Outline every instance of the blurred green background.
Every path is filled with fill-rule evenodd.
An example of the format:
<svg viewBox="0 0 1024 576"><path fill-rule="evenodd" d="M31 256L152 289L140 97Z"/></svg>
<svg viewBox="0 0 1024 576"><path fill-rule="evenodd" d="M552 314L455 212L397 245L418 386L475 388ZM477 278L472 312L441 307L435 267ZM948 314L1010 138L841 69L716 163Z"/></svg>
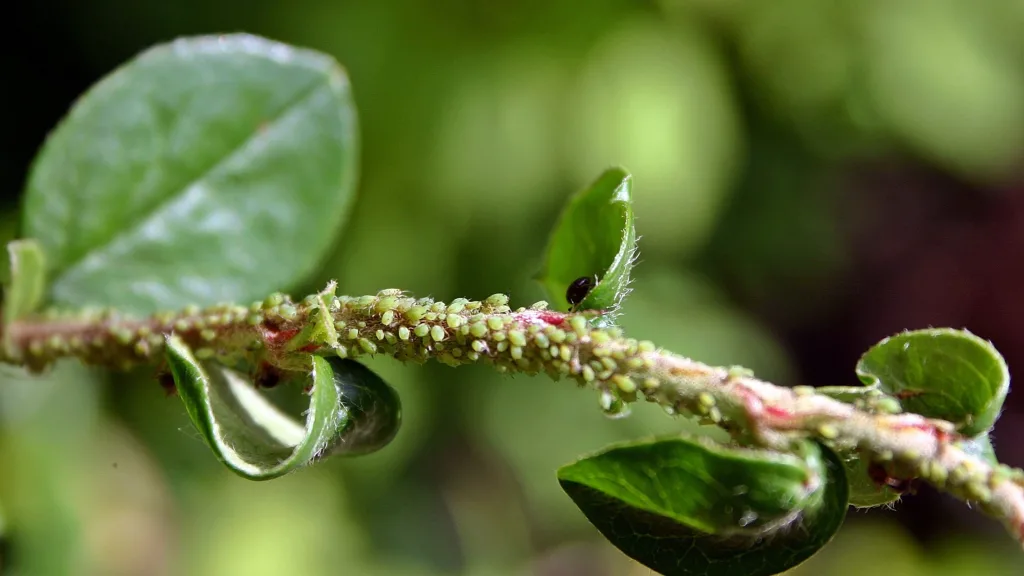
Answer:
<svg viewBox="0 0 1024 576"><path fill-rule="evenodd" d="M706 362L745 365L779 384L853 384L855 360L870 344L899 329L941 325L967 328L993 341L1013 367L1024 365L1020 286L1024 278L1024 4L1018 0L535 0L247 1L65 0L11 6L6 20L1 229L6 239L17 234L17 208L28 164L48 131L88 86L141 49L180 35L245 31L329 52L349 70L361 116L363 147L359 202L341 239L316 276L290 290L299 296L336 277L345 293L362 294L393 286L441 299L509 292L516 307L543 298L532 276L561 203L610 164L622 164L633 172L642 258L622 322L630 333ZM390 447L367 458L331 461L267 484L240 480L219 464L192 428L179 401L166 396L148 373L114 377L67 364L42 381L0 373L0 572L5 574L162 575L649 575L604 542L556 485L555 468L611 441L676 430L681 424L645 406L623 421L604 418L593 394L541 378L503 377L481 368L414 367L378 358L369 363L401 392L405 410L403 431ZM839 537L795 575L1019 575L1023 556L996 524L950 499L926 490L889 510L853 512ZM1024 465L1024 397L1012 393L994 438L1001 460Z"/></svg>

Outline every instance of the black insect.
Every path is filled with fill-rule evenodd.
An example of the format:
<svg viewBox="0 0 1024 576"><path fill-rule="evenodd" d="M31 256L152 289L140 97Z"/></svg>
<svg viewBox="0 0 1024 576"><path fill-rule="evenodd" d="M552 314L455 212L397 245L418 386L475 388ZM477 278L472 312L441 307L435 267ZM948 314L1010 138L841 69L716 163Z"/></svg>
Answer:
<svg viewBox="0 0 1024 576"><path fill-rule="evenodd" d="M171 372L161 371L157 375L157 379L167 396L172 396L177 394L177 388Z"/></svg>
<svg viewBox="0 0 1024 576"><path fill-rule="evenodd" d="M570 305L574 307L581 303L597 284L596 276L592 277L588 276L583 276L573 281L568 287L566 293L566 299Z"/></svg>
<svg viewBox="0 0 1024 576"><path fill-rule="evenodd" d="M881 487L886 487L899 494L916 492L917 483L915 478L908 479L892 477L883 465L875 463L871 463L868 467L867 472L872 481L877 485Z"/></svg>
<svg viewBox="0 0 1024 576"><path fill-rule="evenodd" d="M257 370L254 376L254 384L260 388L274 388L282 381L282 374L269 364L264 362Z"/></svg>

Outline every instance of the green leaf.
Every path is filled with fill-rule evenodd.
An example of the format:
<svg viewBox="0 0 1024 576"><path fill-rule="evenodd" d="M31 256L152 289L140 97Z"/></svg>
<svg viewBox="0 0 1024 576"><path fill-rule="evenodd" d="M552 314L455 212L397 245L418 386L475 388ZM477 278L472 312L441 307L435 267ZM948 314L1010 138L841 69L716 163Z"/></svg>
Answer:
<svg viewBox="0 0 1024 576"><path fill-rule="evenodd" d="M998 466L999 463L996 457L994 449L989 434L985 433L973 438L967 438L957 442L958 446L967 453L985 460L993 466Z"/></svg>
<svg viewBox="0 0 1024 576"><path fill-rule="evenodd" d="M855 368L859 377L866 385L875 386L899 400L904 410L932 418L947 420L954 423L962 434L972 436L984 433L992 427L998 417L1009 388L1010 377L1006 363L992 344L966 331L943 328L903 332L879 342L863 355Z"/></svg>
<svg viewBox="0 0 1024 576"><path fill-rule="evenodd" d="M566 289L576 280L583 277L597 279L597 283L577 306L576 310L602 310L614 312L628 292L629 277L637 247L631 196L632 176L620 167L606 170L593 184L572 197L564 209L548 243L544 267L537 277L546 290L549 300L556 309L568 309L570 304L566 297Z"/></svg>
<svg viewBox="0 0 1024 576"><path fill-rule="evenodd" d="M663 575L750 576L776 574L805 561L832 538L845 518L848 500L848 486L839 459L828 449L811 441L804 444L800 455L729 448L706 441L677 438L619 444L560 469L558 475L562 487L600 532L627 555Z"/></svg>
<svg viewBox="0 0 1024 576"><path fill-rule="evenodd" d="M850 505L860 508L867 508L879 506L891 503L900 499L900 493L885 485L881 485L871 478L868 472L868 463L857 455L853 455L843 459L845 474L849 484L850 496L849 495Z"/></svg>
<svg viewBox="0 0 1024 576"><path fill-rule="evenodd" d="M10 265L10 283L5 287L3 302L3 323L9 323L35 311L42 302L46 287L46 278L45 271L46 263L42 248L35 240L14 240L7 245Z"/></svg>
<svg viewBox="0 0 1024 576"><path fill-rule="evenodd" d="M45 257L39 244L33 240L18 240L8 243L7 248L10 267L10 279L4 290L3 299L3 325L9 324L35 311L42 302L46 288ZM17 358L20 352L7 340L7 330L1 329L3 352L8 358Z"/></svg>
<svg viewBox="0 0 1024 576"><path fill-rule="evenodd" d="M167 357L178 392L194 425L221 460L232 470L246 478L264 480L284 475L320 457L335 454L357 455L372 452L386 445L396 434L400 424L400 404L396 393L367 368L355 361L311 356L311 397L305 423L300 423L280 410L259 393L251 382L238 373L213 362L200 362L176 335L167 339Z"/></svg>
<svg viewBox="0 0 1024 576"><path fill-rule="evenodd" d="M189 37L149 49L102 80L81 97L47 140L33 164L28 180L24 217L25 235L38 239L48 256L52 299L61 304L115 306L122 311L140 314L192 304L255 300L296 283L313 270L338 233L351 204L357 171L357 117L345 72L328 56L248 35Z"/></svg>
<svg viewBox="0 0 1024 576"><path fill-rule="evenodd" d="M312 344L318 347L327 347L336 351L341 350L337 329L330 311L328 302L334 297L337 285L335 281L331 281L325 289L316 295L315 306L310 315L309 321L304 327L301 332L289 341L286 349L290 351L296 351Z"/></svg>

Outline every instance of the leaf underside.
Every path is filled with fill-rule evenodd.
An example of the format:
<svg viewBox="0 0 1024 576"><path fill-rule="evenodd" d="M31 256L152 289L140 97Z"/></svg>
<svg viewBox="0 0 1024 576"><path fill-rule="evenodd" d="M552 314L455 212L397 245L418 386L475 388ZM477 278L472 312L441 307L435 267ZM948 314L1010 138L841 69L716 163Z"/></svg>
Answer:
<svg viewBox="0 0 1024 576"><path fill-rule="evenodd" d="M844 521L848 503L848 485L839 459L829 449L810 443L804 461L792 455L723 449L679 438L621 444L559 470L559 482L592 523L611 542L630 557L663 575L750 576L776 574L798 565L828 543ZM816 491L807 492L808 477L822 482Z"/></svg>

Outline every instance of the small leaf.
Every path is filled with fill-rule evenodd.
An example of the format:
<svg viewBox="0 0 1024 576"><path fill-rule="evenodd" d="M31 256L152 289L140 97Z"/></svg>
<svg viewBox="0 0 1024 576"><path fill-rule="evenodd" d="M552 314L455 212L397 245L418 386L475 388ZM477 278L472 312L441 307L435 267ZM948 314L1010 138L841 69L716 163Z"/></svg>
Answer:
<svg viewBox="0 0 1024 576"><path fill-rule="evenodd" d="M858 401L863 401L875 395L881 394L876 386L825 386L815 388L815 393L827 396L839 401L852 404Z"/></svg>
<svg viewBox="0 0 1024 576"><path fill-rule="evenodd" d="M985 433L976 437L964 439L958 442L959 447L967 453L985 460L994 466L998 466L998 461L989 434Z"/></svg>
<svg viewBox="0 0 1024 576"><path fill-rule="evenodd" d="M859 377L866 385L875 386L898 399L904 410L932 418L947 420L957 425L958 431L967 436L974 436L990 430L998 417L1009 388L1010 377L1006 363L992 344L964 330L942 329L928 329L904 332L881 341L863 355L855 368Z"/></svg>
<svg viewBox="0 0 1024 576"><path fill-rule="evenodd" d="M328 56L248 35L238 34L181 39L147 50L99 82L81 97L48 139L30 169L23 222L26 235L38 239L48 256L52 300L60 304L114 306L125 312L143 314L195 304L253 300L289 286L311 273L338 233L351 204L357 169L356 113L344 71Z"/></svg>
<svg viewBox="0 0 1024 576"><path fill-rule="evenodd" d="M200 362L176 335L167 339L167 357L178 392L193 423L220 459L232 470L246 478L264 480L284 475L324 455L337 454L357 455L372 452L386 445L396 434L400 424L400 404L396 393L368 369L355 361L311 356L312 382L310 405L304 425L281 411L258 392L252 383L236 372L213 362Z"/></svg>
<svg viewBox="0 0 1024 576"><path fill-rule="evenodd" d="M849 491L839 459L828 449L810 442L804 444L802 456L764 451L734 449L708 442L674 438L617 445L558 470L562 487L600 532L627 555L663 575L752 576L776 574L805 561L832 538L845 518Z"/></svg>
<svg viewBox="0 0 1024 576"><path fill-rule="evenodd" d="M868 472L868 463L855 454L843 460L845 474L849 484L850 496L849 495L850 505L859 508L869 508L887 504L900 500L901 494L888 486L882 485L873 480Z"/></svg>
<svg viewBox="0 0 1024 576"><path fill-rule="evenodd" d="M3 302L3 323L9 323L35 311L42 302L46 289L45 280L45 258L41 246L33 239L11 241L7 246L10 264L10 283L5 287Z"/></svg>
<svg viewBox="0 0 1024 576"><path fill-rule="evenodd" d="M45 267L45 257L39 244L33 240L18 240L10 242L7 246L10 265L9 283L5 287L3 297L3 315L2 322L5 326L35 311L41 305L46 288ZM3 350L0 355L11 359L20 358L21 351L8 340L8 330L0 328Z"/></svg>
<svg viewBox="0 0 1024 576"><path fill-rule="evenodd" d="M564 209L548 243L544 267L537 277L544 287L553 306L559 309L567 309L571 306L565 294L571 284L581 278L596 278L596 285L586 293L576 309L614 311L628 292L628 283L636 249L636 238L631 196L632 176L620 167L606 170L591 186L575 194Z"/></svg>
<svg viewBox="0 0 1024 576"><path fill-rule="evenodd" d="M325 289L316 295L315 307L311 313L310 321L306 324L302 331L288 342L286 349L290 351L298 350L310 345L317 347L327 347L336 351L340 348L339 337L328 303L334 296L337 286L335 281L331 281Z"/></svg>

